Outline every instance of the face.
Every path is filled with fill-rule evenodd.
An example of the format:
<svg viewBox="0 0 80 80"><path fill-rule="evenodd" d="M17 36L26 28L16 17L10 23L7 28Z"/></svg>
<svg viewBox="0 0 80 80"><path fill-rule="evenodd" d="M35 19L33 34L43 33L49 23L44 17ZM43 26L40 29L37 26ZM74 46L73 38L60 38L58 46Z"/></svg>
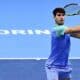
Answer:
<svg viewBox="0 0 80 80"><path fill-rule="evenodd" d="M56 13L56 14L55 18L54 16L56 24L61 25L65 24L64 23L64 13Z"/></svg>

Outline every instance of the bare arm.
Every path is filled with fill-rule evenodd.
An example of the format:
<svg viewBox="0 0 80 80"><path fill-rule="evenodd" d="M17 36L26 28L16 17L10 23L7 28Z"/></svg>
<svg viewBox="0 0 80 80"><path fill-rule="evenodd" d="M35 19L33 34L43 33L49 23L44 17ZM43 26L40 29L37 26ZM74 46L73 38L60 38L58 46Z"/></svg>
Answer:
<svg viewBox="0 0 80 80"><path fill-rule="evenodd" d="M70 28L72 27L66 29L64 33L67 34L67 33L71 35L71 36L76 38L80 38L80 26L76 26L78 27L74 27Z"/></svg>
<svg viewBox="0 0 80 80"><path fill-rule="evenodd" d="M77 27L70 27L66 29L64 33L68 33L71 34L76 32L80 32L80 26L75 26Z"/></svg>
<svg viewBox="0 0 80 80"><path fill-rule="evenodd" d="M76 38L80 38L80 33L74 33L70 34L71 36Z"/></svg>

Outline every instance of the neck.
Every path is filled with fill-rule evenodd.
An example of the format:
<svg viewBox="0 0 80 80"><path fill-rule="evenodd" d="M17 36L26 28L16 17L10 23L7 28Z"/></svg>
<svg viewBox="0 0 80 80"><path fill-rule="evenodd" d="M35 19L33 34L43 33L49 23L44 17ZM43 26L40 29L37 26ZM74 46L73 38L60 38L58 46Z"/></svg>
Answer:
<svg viewBox="0 0 80 80"><path fill-rule="evenodd" d="M63 24L54 24L57 26L61 26L65 24Z"/></svg>

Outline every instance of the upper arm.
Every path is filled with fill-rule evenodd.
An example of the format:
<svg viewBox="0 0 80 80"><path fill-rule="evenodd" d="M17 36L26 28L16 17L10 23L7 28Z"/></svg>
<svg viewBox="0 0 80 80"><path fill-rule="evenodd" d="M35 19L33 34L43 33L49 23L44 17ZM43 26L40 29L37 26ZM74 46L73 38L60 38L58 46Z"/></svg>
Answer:
<svg viewBox="0 0 80 80"><path fill-rule="evenodd" d="M67 27L64 32L66 34L71 34L73 32L72 28Z"/></svg>
<svg viewBox="0 0 80 80"><path fill-rule="evenodd" d="M79 32L80 30L79 29L80 27L67 27L63 25L63 26L58 27L54 27L54 31L56 31L57 35L60 36L66 34L71 34L75 32ZM72 34L75 35L77 34Z"/></svg>
<svg viewBox="0 0 80 80"><path fill-rule="evenodd" d="M68 27L65 31L65 33L69 33L69 34L77 32L80 32L80 26L75 26L77 27Z"/></svg>
<svg viewBox="0 0 80 80"><path fill-rule="evenodd" d="M80 33L77 28L72 28L68 27L70 28L66 28L64 33L66 34L70 34L70 36L76 38L80 38Z"/></svg>

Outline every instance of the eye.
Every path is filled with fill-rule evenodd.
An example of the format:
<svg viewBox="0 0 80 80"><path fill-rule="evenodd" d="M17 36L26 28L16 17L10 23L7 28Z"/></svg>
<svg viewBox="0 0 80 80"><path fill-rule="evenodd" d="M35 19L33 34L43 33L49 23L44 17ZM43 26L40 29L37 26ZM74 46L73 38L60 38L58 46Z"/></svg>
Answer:
<svg viewBox="0 0 80 80"><path fill-rule="evenodd" d="M59 13L57 16L61 16Z"/></svg>
<svg viewBox="0 0 80 80"><path fill-rule="evenodd" d="M64 14L62 12L61 14L57 14L57 16L64 16Z"/></svg>
<svg viewBox="0 0 80 80"><path fill-rule="evenodd" d="M64 14L57 14L57 16L64 16Z"/></svg>

